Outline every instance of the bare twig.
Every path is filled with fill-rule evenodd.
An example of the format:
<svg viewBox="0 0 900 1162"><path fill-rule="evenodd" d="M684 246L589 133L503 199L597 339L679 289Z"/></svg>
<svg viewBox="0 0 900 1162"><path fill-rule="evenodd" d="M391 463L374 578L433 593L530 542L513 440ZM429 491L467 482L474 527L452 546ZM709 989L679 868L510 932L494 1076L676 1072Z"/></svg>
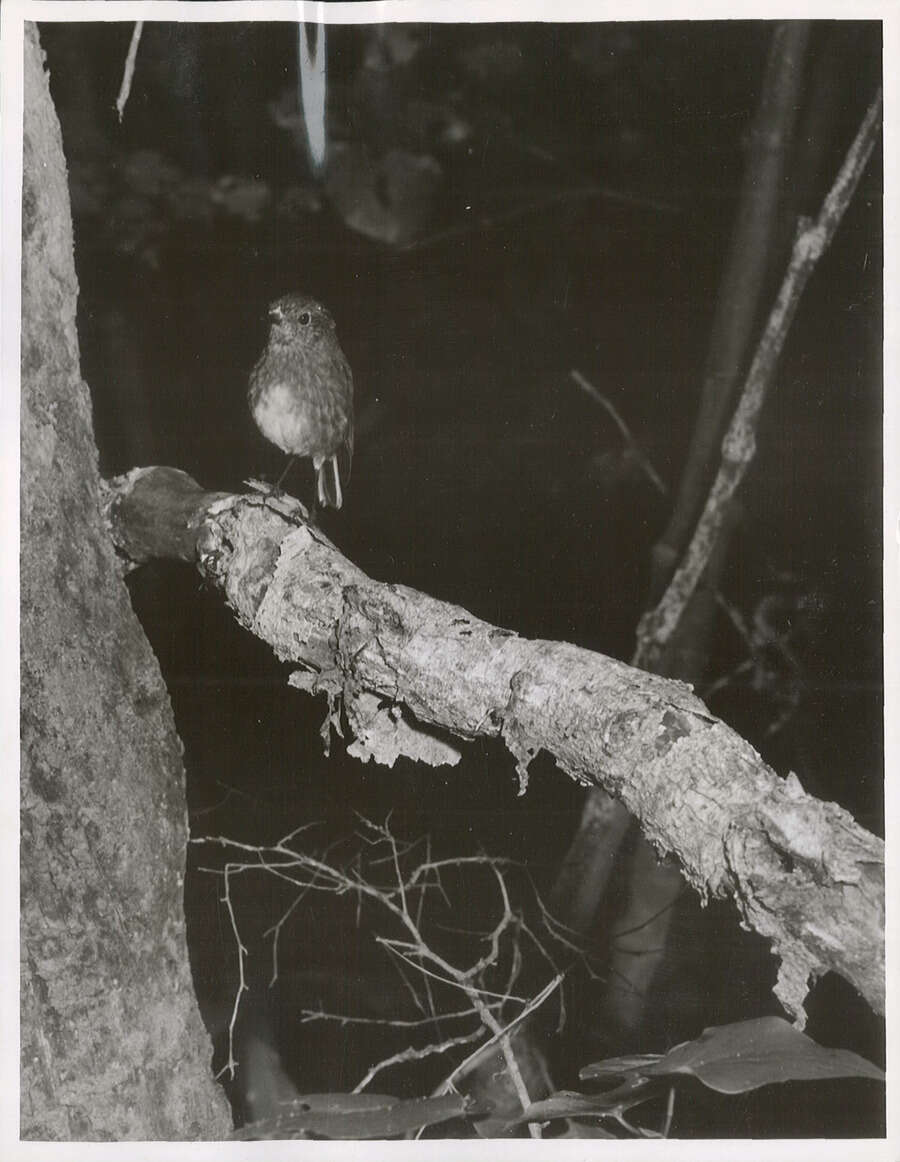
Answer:
<svg viewBox="0 0 900 1162"><path fill-rule="evenodd" d="M643 453L626 424L611 401L602 393L577 369L572 369L569 374L575 383L606 410L618 427L631 453L662 496L667 495L668 490L649 458Z"/></svg>
<svg viewBox="0 0 900 1162"><path fill-rule="evenodd" d="M299 1009L301 1023L310 1023L316 1021L323 1021L346 1025L375 1025L396 1028L419 1028L441 1022L473 1017L471 1007L466 1009L448 1013L435 1013L421 1018L405 1019L390 1017L369 1017L355 1016L342 1013L332 1013L321 1010ZM489 1007L494 1008L499 1007L506 999L495 1001Z"/></svg>
<svg viewBox="0 0 900 1162"><path fill-rule="evenodd" d="M564 973L555 976L526 1006L516 1017L503 1027L498 1029L492 1037L456 1067L433 1092L432 1096L438 1096L449 1091L481 1061L499 1040L509 1037L510 1033L540 1007L559 986L564 978Z"/></svg>
<svg viewBox="0 0 900 1162"><path fill-rule="evenodd" d="M120 89L116 101L116 106L119 122L122 121L124 110L130 95L135 67L137 52L143 29L143 21L136 21L134 27L126 58Z"/></svg>
<svg viewBox="0 0 900 1162"><path fill-rule="evenodd" d="M452 970L452 975L442 975L419 964L400 949L417 949L415 945L389 940L383 937L376 937L376 942L417 971L444 985L462 990L481 1006L487 1007L483 998L490 997L501 1002L527 1003L524 998L483 988L477 988L464 980L456 979L456 970Z"/></svg>
<svg viewBox="0 0 900 1162"><path fill-rule="evenodd" d="M388 952L400 973L421 1016L414 1019L353 1017L347 1014L302 1010L301 1021L328 1020L346 1024L370 1024L403 1029L469 1018L478 1021L477 1029L464 1034L444 1036L424 1047L411 1046L390 1054L371 1066L354 1091L359 1093L383 1070L438 1055L488 1036L490 1046L500 1045L508 1075L524 1109L531 1101L509 1033L554 990L563 977L559 972L549 987L532 1000L512 994L524 961L520 944L525 934L554 969L550 954L513 908L502 862L485 855L433 860L429 843L425 843L424 860L411 866L418 843L399 843L387 820L380 826L361 816L362 828L356 836L369 851L364 862L358 855L344 869L323 858L308 856L291 844L299 828L267 848L214 836L199 840L246 854L247 858L228 860L223 872L227 905L238 950L240 980L229 1029L229 1058L225 1069L234 1072L233 1035L242 993L246 990L244 960L247 954L231 901L231 883L235 875L259 870L291 884L300 892L265 935L273 934L273 982L278 976L277 943L283 925L309 891L317 891L369 901L401 926L403 936L378 934L374 941ZM479 938L486 949L465 967L452 963L429 943L421 923L434 923L425 904L434 886L442 893L433 899L448 900L440 879L444 869L467 867L482 867L493 877L500 904L500 914L492 929ZM440 1014L428 985L431 979L465 994L468 1007ZM487 987L489 977L499 971L507 973L502 993ZM520 1006L512 1022L503 1020L502 1011L508 1005ZM380 884L370 878L377 869L383 869L387 881ZM424 1005L413 979L420 982L428 1001ZM528 1132L538 1138L541 1129L535 1125Z"/></svg>
<svg viewBox="0 0 900 1162"><path fill-rule="evenodd" d="M377 1063L370 1068L364 1077L353 1089L352 1093L361 1093L369 1084L378 1073L389 1067L446 1053L450 1050L461 1045L469 1044L483 1035L483 1028L480 1027L470 1033L450 1038L438 1044L431 1044L419 1049L409 1047Z"/></svg>
<svg viewBox="0 0 900 1162"><path fill-rule="evenodd" d="M230 878L229 873L233 866L229 864L225 867L224 880L224 893L222 899L226 906L231 924L238 953L239 983L236 992L228 1029L228 1060L216 1077L222 1076L227 1071L230 1078L233 1078L236 1064L234 1057L234 1031L239 1011L241 995L248 989L245 977L244 967L248 950L241 940L230 894Z"/></svg>

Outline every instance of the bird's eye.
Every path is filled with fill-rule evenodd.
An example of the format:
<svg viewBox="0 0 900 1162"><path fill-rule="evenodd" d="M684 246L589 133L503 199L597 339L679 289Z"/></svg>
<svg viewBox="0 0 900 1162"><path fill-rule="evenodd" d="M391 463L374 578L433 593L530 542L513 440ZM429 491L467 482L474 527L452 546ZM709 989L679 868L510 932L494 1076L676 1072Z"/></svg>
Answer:
<svg viewBox="0 0 900 1162"><path fill-rule="evenodd" d="M299 314L298 319L299 323L304 326L308 325L311 319L311 315L309 311L304 311Z"/></svg>

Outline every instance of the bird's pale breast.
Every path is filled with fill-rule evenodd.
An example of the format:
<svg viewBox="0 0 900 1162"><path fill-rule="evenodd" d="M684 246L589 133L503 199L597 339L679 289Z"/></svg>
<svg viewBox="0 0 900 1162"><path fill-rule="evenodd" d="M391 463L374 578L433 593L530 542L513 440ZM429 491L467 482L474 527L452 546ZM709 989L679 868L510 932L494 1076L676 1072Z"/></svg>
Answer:
<svg viewBox="0 0 900 1162"><path fill-rule="evenodd" d="M251 376L249 401L254 420L263 435L285 453L301 456L331 456L347 441L351 423L352 379L345 361L326 356L318 368L305 350L289 354L281 350L275 367L271 357L263 357Z"/></svg>

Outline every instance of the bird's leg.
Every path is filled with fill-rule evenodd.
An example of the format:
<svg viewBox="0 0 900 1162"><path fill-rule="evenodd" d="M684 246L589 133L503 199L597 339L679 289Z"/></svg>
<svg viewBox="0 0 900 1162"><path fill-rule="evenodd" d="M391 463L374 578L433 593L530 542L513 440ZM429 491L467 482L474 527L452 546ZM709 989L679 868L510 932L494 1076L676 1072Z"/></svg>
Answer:
<svg viewBox="0 0 900 1162"><path fill-rule="evenodd" d="M342 508L342 491L337 456L333 454L328 461L331 470L335 496L336 508Z"/></svg>
<svg viewBox="0 0 900 1162"><path fill-rule="evenodd" d="M282 486L290 471L293 466L296 458L294 455L289 455L286 467L279 478L275 486L275 492L282 492Z"/></svg>
<svg viewBox="0 0 900 1162"><path fill-rule="evenodd" d="M312 494L309 509L309 523L315 526L318 526L318 495L319 491L318 478L318 471L313 463L314 474Z"/></svg>

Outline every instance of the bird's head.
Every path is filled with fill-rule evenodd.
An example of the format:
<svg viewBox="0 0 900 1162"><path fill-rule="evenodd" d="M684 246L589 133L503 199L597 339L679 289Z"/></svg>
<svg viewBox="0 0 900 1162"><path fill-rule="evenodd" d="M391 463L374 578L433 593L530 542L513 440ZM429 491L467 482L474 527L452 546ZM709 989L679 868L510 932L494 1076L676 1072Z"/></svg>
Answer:
<svg viewBox="0 0 900 1162"><path fill-rule="evenodd" d="M295 339L303 338L311 340L318 336L334 331L335 324L327 309L316 300L306 295L298 294L288 294L273 301L268 309L273 332Z"/></svg>

